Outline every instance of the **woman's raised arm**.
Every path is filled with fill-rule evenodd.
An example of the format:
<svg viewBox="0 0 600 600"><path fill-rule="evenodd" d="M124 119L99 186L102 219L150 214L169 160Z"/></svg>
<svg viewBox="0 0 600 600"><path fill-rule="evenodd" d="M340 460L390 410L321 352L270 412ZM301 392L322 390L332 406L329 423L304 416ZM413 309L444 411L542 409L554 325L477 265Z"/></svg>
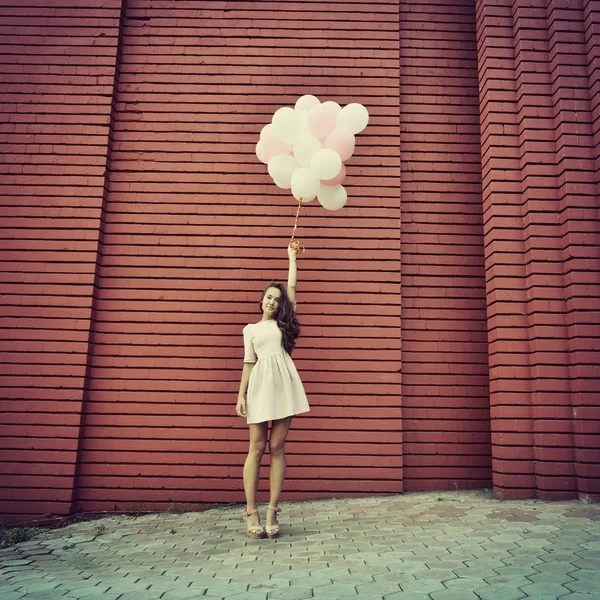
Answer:
<svg viewBox="0 0 600 600"><path fill-rule="evenodd" d="M295 308L296 298L297 269L296 260L297 256L296 251L292 246L291 241L288 247L289 267L287 289L287 293L290 300Z"/></svg>

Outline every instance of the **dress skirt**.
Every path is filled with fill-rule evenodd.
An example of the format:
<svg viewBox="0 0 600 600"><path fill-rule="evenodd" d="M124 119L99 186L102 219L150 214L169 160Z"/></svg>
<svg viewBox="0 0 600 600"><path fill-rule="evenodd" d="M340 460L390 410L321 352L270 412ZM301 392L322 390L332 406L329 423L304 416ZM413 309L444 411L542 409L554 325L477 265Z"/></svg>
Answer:
<svg viewBox="0 0 600 600"><path fill-rule="evenodd" d="M245 349L244 362L255 363L250 376L247 393L247 423L258 423L279 419L310 411L308 401L299 375L292 359L282 346L282 333L275 320L266 320L245 327L243 332Z"/></svg>

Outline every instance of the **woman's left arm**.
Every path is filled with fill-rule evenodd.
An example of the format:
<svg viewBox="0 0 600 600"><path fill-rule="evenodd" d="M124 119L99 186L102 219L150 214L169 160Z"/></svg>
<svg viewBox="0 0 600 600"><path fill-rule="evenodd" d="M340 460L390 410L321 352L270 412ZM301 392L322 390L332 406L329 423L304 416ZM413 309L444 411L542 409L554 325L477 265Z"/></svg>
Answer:
<svg viewBox="0 0 600 600"><path fill-rule="evenodd" d="M288 276L287 293L290 300L293 304L295 309L296 301L296 294L297 272L296 257L297 259L296 251L291 244L288 245L289 269Z"/></svg>

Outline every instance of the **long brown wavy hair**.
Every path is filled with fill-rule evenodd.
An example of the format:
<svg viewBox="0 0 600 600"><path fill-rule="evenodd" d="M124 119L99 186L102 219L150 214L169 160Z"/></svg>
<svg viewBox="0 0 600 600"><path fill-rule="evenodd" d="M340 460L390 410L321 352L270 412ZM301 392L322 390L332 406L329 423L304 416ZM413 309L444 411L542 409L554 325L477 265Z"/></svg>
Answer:
<svg viewBox="0 0 600 600"><path fill-rule="evenodd" d="M282 333L282 343L285 350L291 355L296 344L296 340L299 336L301 327L296 317L294 309L284 286L280 283L271 283L265 289L262 294L259 304L260 311L262 312L262 302L268 289L273 288L280 290L281 294L278 309L275 318L278 326Z"/></svg>

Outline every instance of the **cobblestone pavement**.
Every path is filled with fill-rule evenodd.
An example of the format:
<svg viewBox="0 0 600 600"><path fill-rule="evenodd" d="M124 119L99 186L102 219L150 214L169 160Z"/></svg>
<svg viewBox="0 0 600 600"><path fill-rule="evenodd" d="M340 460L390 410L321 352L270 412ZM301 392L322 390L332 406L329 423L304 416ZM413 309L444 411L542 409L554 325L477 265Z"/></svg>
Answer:
<svg viewBox="0 0 600 600"><path fill-rule="evenodd" d="M0 599L7 600L101 599L106 600L182 600L226 598L232 600L362 599L367 600L517 600L523 598L585 600L600 599L600 505L576 502L494 501L482 492L426 492L383 497L284 503L281 512L282 534L278 540L248 540L243 533L239 506L218 507L204 512L180 514L162 513L134 517L120 516L72 524L64 528L46 531L34 539L0 551Z"/></svg>

